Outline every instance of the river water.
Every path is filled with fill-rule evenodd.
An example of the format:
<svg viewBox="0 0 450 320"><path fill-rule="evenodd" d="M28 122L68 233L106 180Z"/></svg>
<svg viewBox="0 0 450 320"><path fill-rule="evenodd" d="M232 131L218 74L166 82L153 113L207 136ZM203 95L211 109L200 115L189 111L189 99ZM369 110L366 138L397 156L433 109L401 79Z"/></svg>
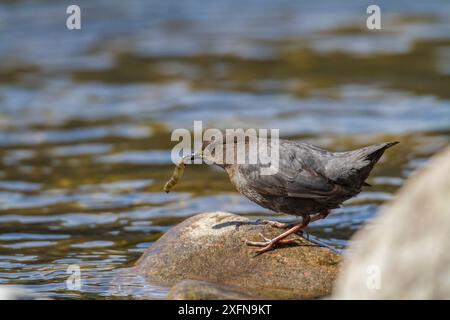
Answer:
<svg viewBox="0 0 450 320"><path fill-rule="evenodd" d="M234 212L257 219L262 217L286 219L261 208L236 193L223 172L208 166L187 167L185 176L170 195L161 191L172 171L170 134L174 128L193 129L193 120L202 120L204 127L233 128L279 128L282 137L307 141L332 150L346 150L382 141L399 140L401 144L389 150L374 170L368 182L373 185L322 221L313 224L308 231L315 238L339 250L344 249L351 235L364 223L370 220L412 173L450 141L450 1L378 1L382 14L382 30L366 29L367 1L206 1L114 1L77 1L81 8L82 30L67 30L65 3L60 1L2 1L0 9L0 285L11 284L27 288L43 296L55 298L117 298L164 297L164 289L152 287L142 279L130 279L124 291L111 284L117 270L131 266L148 247L173 225L197 213L218 210ZM79 266L81 274L81 288L67 288L68 266Z"/></svg>

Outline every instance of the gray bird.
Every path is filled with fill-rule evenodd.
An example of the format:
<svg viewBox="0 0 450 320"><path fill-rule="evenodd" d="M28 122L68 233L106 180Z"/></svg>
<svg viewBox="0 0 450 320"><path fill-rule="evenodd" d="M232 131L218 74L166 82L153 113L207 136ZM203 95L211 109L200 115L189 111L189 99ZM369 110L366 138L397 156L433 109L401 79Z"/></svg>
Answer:
<svg viewBox="0 0 450 320"><path fill-rule="evenodd" d="M345 152L331 152L308 143L280 139L278 169L274 174L263 175L260 170L263 165L259 160L256 164L223 164L226 152L233 149L237 155L237 139L223 139L223 141L204 142L201 154L194 154L192 158L199 156L210 163L215 164L225 169L237 191L252 201L263 207L279 213L298 216L302 217L301 221L291 224L265 220L261 222L279 228L289 229L271 240L264 238L263 242L246 241L247 245L263 247L257 251L258 254L271 250L275 245L294 243L296 239L286 239L290 234L298 233L311 222L327 217L331 209L337 208L345 201L361 192L363 186L368 185L365 181L374 166L383 154L385 150L399 142L389 142L372 145L356 150ZM248 139L245 143L245 152L247 157L250 149ZM270 153L270 138L266 143ZM222 152L216 152L222 148Z"/></svg>

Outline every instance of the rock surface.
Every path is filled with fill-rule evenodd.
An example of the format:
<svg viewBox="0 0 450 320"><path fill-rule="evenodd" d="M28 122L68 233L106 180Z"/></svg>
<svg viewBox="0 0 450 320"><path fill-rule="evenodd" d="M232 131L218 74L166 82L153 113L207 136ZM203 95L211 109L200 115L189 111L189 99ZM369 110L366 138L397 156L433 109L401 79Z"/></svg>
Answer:
<svg viewBox="0 0 450 320"><path fill-rule="evenodd" d="M352 240L353 245L348 248L342 274L338 281L333 298L342 299L450 299L450 147L441 153L435 157L421 170L412 176L400 191L396 200L382 211L373 222L358 232Z"/></svg>
<svg viewBox="0 0 450 320"><path fill-rule="evenodd" d="M281 230L262 225L237 215L221 212L213 212L193 216L170 230L148 249L138 261L133 271L144 275L150 282L165 286L172 286L183 280L199 280L229 287L228 291L254 297L274 299L291 299L316 298L329 295L339 269L340 255L327 248L323 248L302 238L300 246L285 246L255 257L254 248L244 245L244 239L260 240L259 233L271 238L279 234Z"/></svg>

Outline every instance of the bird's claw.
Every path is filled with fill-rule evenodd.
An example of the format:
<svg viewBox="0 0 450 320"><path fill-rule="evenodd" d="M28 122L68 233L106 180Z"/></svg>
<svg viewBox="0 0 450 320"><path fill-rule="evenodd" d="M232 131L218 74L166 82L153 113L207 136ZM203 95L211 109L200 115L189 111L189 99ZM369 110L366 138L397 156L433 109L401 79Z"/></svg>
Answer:
<svg viewBox="0 0 450 320"><path fill-rule="evenodd" d="M259 233L259 236L265 241L255 241L245 240L245 244L251 246L261 246L263 247L268 245L271 244L272 241L264 236L263 234Z"/></svg>
<svg viewBox="0 0 450 320"><path fill-rule="evenodd" d="M268 225L275 228L286 229L291 227L292 225L292 224L275 221L263 219L258 219L255 221L259 224L263 224Z"/></svg>
<svg viewBox="0 0 450 320"><path fill-rule="evenodd" d="M265 241L253 241L245 240L245 244L249 246L253 246L264 247L256 251L257 255L261 254L268 251L272 250L275 245L280 244L299 244L301 243L300 239L281 239L277 241L272 240L265 237L263 234L259 233L259 236Z"/></svg>
<svg viewBox="0 0 450 320"><path fill-rule="evenodd" d="M256 256L257 256L265 252L272 250L275 243L274 241L267 238L263 235L260 233L259 232L260 237L262 237L264 241L258 242L260 241L252 241L246 240L245 245L262 247L261 249L257 250L256 251Z"/></svg>
<svg viewBox="0 0 450 320"><path fill-rule="evenodd" d="M296 224L294 223L284 223L276 221L269 220L263 219L257 219L255 223L268 225L275 228L286 229L293 227ZM303 238L306 233L306 239L309 240L309 234L303 231L304 230L300 230L295 233Z"/></svg>

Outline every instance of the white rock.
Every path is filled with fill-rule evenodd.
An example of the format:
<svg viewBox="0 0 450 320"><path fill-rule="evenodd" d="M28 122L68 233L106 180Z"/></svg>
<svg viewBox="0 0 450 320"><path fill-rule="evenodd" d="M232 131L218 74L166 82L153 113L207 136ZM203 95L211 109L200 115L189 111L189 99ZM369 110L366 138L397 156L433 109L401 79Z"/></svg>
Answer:
<svg viewBox="0 0 450 320"><path fill-rule="evenodd" d="M400 191L396 200L385 208L374 221L358 232L354 237L345 257L342 274L335 285L333 297L339 299L450 299L450 148L435 157L421 170L412 176Z"/></svg>

